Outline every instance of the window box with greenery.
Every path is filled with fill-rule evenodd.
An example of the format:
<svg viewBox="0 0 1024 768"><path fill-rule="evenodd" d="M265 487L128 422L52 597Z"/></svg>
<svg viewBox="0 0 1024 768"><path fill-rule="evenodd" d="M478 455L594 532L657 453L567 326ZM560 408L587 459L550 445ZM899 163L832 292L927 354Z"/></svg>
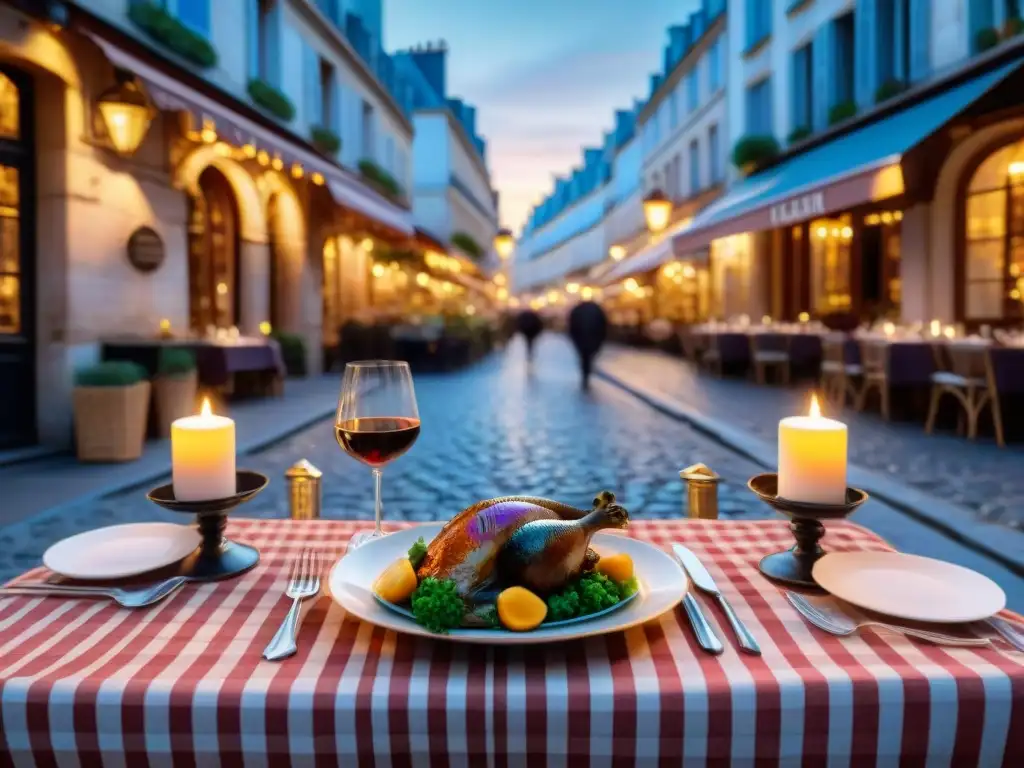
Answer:
<svg viewBox="0 0 1024 768"><path fill-rule="evenodd" d="M185 59L203 68L211 68L217 65L217 54L211 43L207 39L184 24L159 4L150 0L134 0L129 4L128 14L131 21L151 38Z"/></svg>
<svg viewBox="0 0 1024 768"><path fill-rule="evenodd" d="M774 136L768 135L749 135L739 139L733 148L732 157L733 164L745 174L750 175L760 166L778 156L780 150L778 142Z"/></svg>
<svg viewBox="0 0 1024 768"><path fill-rule="evenodd" d="M364 158L358 162L359 171L363 178L384 194L399 201L403 195L403 190L393 176L370 159Z"/></svg>
<svg viewBox="0 0 1024 768"><path fill-rule="evenodd" d="M999 35L997 30L993 27L989 27L978 30L975 36L975 47L977 52L983 52L995 47L999 42Z"/></svg>
<svg viewBox="0 0 1024 768"><path fill-rule="evenodd" d="M482 259L484 255L484 250L480 244L470 235L464 232L455 232L451 238L451 243L465 253L475 261Z"/></svg>
<svg viewBox="0 0 1024 768"><path fill-rule="evenodd" d="M272 85L261 79L251 79L248 84L248 93L253 102L268 112L285 122L289 122L294 118L295 110L293 103L285 94Z"/></svg>
<svg viewBox="0 0 1024 768"><path fill-rule="evenodd" d="M792 145L797 144L812 135L812 129L808 126L800 126L793 129L787 138L787 144Z"/></svg>
<svg viewBox="0 0 1024 768"><path fill-rule="evenodd" d="M876 104L886 101L904 92L907 86L903 81L893 78L889 78L880 84L876 90L875 97Z"/></svg>
<svg viewBox="0 0 1024 768"><path fill-rule="evenodd" d="M851 99L838 103L832 106L829 111L829 125L835 125L845 121L853 117L857 114L857 106Z"/></svg>
<svg viewBox="0 0 1024 768"><path fill-rule="evenodd" d="M168 347L161 350L158 361L157 373L153 385L157 425L157 430L160 437L169 437L171 430L173 420L194 414L195 410L198 386L198 379L194 354L190 350L178 348Z"/></svg>
<svg viewBox="0 0 1024 768"><path fill-rule="evenodd" d="M310 129L311 140L314 146L322 153L330 156L335 156L340 151L341 145L341 139L335 132L328 128L321 126L312 126Z"/></svg>
<svg viewBox="0 0 1024 768"><path fill-rule="evenodd" d="M141 456L147 427L151 386L142 367L134 363L122 361L107 361L76 371L73 395L73 413L77 455L80 461L119 462L136 460Z"/></svg>

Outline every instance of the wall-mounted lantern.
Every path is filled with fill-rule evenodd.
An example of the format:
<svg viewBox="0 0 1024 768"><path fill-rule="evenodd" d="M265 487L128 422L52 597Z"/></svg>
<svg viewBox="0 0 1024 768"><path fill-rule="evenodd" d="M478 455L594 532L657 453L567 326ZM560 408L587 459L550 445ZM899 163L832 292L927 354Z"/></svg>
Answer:
<svg viewBox="0 0 1024 768"><path fill-rule="evenodd" d="M654 189L643 199L643 208L648 230L653 233L661 232L667 227L672 211L672 203L660 189Z"/></svg>
<svg viewBox="0 0 1024 768"><path fill-rule="evenodd" d="M132 155L142 143L155 113L152 105L136 79L132 75L119 73L118 83L102 93L97 100L96 107L106 126L107 132L114 147L119 154L126 156Z"/></svg>

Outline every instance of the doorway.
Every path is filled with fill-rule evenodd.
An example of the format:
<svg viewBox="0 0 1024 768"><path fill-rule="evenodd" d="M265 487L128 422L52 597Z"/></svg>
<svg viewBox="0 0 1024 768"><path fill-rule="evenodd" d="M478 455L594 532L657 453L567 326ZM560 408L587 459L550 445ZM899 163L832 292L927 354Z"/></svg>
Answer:
<svg viewBox="0 0 1024 768"><path fill-rule="evenodd" d="M34 172L32 83L27 74L0 66L0 450L35 443L36 434L34 242L36 233L34 222Z"/></svg>
<svg viewBox="0 0 1024 768"><path fill-rule="evenodd" d="M240 300L238 288L239 254L238 210L233 190L225 176L214 167L207 167L199 177L198 194L193 197L189 228L189 263L190 319L192 329L202 334L210 329L228 328L238 325Z"/></svg>

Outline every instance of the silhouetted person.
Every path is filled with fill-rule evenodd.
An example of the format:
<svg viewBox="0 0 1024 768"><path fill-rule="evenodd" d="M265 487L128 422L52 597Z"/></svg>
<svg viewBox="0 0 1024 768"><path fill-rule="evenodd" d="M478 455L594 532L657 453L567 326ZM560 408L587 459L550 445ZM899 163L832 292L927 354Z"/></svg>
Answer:
<svg viewBox="0 0 1024 768"><path fill-rule="evenodd" d="M524 310L518 316L516 320L516 325L519 332L523 335L526 342L528 359L532 360L534 342L543 330L543 323L539 315L535 312L531 310Z"/></svg>
<svg viewBox="0 0 1024 768"><path fill-rule="evenodd" d="M602 308L594 301L583 301L575 306L569 314L568 323L569 335L578 353L581 369L583 388L588 390L593 361L604 342L607 334L607 317Z"/></svg>

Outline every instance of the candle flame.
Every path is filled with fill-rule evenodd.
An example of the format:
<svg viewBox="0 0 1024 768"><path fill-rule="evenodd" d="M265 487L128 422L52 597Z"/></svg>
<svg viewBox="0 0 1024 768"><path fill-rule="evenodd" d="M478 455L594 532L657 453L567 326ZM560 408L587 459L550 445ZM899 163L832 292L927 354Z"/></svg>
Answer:
<svg viewBox="0 0 1024 768"><path fill-rule="evenodd" d="M202 404L201 409L201 416L207 417L212 415L212 410L210 402L208 397L205 397Z"/></svg>
<svg viewBox="0 0 1024 768"><path fill-rule="evenodd" d="M821 412L818 400L816 394L812 394L812 397L809 410L809 416L812 418L821 418Z"/></svg>

